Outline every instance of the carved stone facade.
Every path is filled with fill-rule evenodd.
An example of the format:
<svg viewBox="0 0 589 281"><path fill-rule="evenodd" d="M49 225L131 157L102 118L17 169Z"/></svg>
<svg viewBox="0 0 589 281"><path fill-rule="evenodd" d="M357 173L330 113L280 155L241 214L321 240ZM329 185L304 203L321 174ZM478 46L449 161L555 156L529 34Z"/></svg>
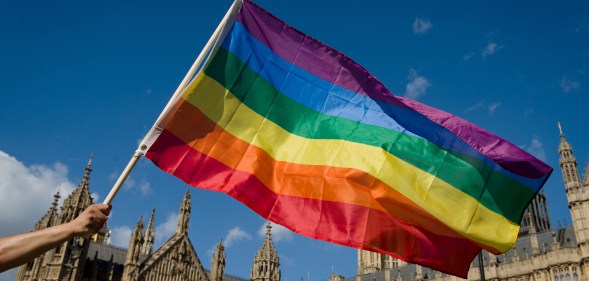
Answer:
<svg viewBox="0 0 589 281"><path fill-rule="evenodd" d="M97 234L88 239L78 238L67 241L19 268L16 278L17 281L48 280L89 281L107 280L112 281L177 281L184 280L207 281L243 281L247 280L223 274L225 270L225 256L223 243L219 242L213 257L211 271L205 270L188 236L191 206L190 195L188 190L181 203L176 233L154 252L153 248L155 239L154 222L155 210L153 210L146 228L144 228L143 219L139 218L131 236L128 249L122 249L108 245L110 232L106 226ZM55 195L51 207L34 226L33 230L41 229L67 222L75 218L93 202L89 190L89 178L91 170L91 159L86 167L83 179L76 189L64 202L61 208L61 213L57 211L59 194ZM269 227L266 238L255 257L252 272L252 280L261 281L280 281L280 273L278 255L271 240Z"/></svg>
<svg viewBox="0 0 589 281"><path fill-rule="evenodd" d="M522 219L519 237L514 247L506 253L498 256L483 251L483 260L485 280L540 281L570 281L589 280L589 163L585 171L582 182L578 172L577 162L574 156L571 145L566 140L559 123L560 137L560 143L558 149L565 188L572 220L572 226L558 226L553 229L550 221L545 193L541 191L527 209ZM435 280L446 281L463 279L442 273L414 264L409 264L384 255L361 250L358 253L358 269L356 277L348 280L365 281L422 280ZM468 275L468 280L480 280L479 263L475 257Z"/></svg>
<svg viewBox="0 0 589 281"><path fill-rule="evenodd" d="M122 277L122 281L136 281L140 280L144 281L159 280L188 280L207 281L215 279L222 280L222 277L213 276L209 279L207 272L203 267L188 237L188 230L191 207L190 194L187 190L180 208L177 230L175 234L170 238L158 249L152 253L153 243L155 239L154 226L154 211L153 211L146 230L144 230L143 218L139 219L132 233L125 261ZM225 262L224 257L221 261L219 257L224 256L224 253L218 253L212 261L213 266L221 268L220 272L223 272Z"/></svg>

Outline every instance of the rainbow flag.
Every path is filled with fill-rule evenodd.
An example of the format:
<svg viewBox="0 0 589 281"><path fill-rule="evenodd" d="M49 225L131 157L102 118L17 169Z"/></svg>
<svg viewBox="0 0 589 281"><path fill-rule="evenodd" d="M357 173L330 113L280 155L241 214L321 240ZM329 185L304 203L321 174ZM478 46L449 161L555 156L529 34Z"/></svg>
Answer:
<svg viewBox="0 0 589 281"><path fill-rule="evenodd" d="M167 123L151 137L155 139L145 155L163 170L199 188L223 192L242 202L261 216L303 235L344 245L389 254L393 257L466 278L470 262L482 248L496 254L505 252L513 246L518 234L520 219L526 207L548 178L552 168L510 143L458 117L393 94L364 68L343 54L295 29L253 3L247 0L204 66L166 116Z"/></svg>

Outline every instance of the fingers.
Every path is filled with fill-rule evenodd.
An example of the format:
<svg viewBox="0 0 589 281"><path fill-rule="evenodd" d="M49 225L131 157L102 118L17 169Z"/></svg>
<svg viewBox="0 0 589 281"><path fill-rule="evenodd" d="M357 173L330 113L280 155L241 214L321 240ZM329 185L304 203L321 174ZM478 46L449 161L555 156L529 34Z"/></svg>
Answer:
<svg viewBox="0 0 589 281"><path fill-rule="evenodd" d="M98 227L96 231L102 228L106 222L110 213L110 211L112 207L111 205L99 204L95 204L97 205L92 205L88 208L92 207L94 209L92 213L92 218L91 218L93 226Z"/></svg>
<svg viewBox="0 0 589 281"><path fill-rule="evenodd" d="M91 232L94 233L98 232L104 225L104 221L99 220L101 219L96 218L92 220L91 225L88 226Z"/></svg>
<svg viewBox="0 0 589 281"><path fill-rule="evenodd" d="M97 233L106 223L111 209L111 205L98 204L94 204L89 206L75 221L77 221L76 225L78 226L78 233L85 235L89 235Z"/></svg>
<svg viewBox="0 0 589 281"><path fill-rule="evenodd" d="M90 206L95 206L100 212L107 216L109 215L112 208L112 205L100 204L95 204Z"/></svg>

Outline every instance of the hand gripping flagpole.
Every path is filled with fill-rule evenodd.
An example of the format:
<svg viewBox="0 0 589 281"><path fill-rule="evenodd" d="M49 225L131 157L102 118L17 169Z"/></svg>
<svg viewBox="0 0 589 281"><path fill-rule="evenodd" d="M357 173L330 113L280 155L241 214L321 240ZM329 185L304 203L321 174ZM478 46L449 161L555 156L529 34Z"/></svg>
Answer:
<svg viewBox="0 0 589 281"><path fill-rule="evenodd" d="M165 125L167 114L174 106L185 88L204 61L207 56L222 36L222 32L226 30L225 28L228 22L234 20L243 3L242 0L235 0L218 26L185 76L159 116L154 125L147 134L119 177L104 200L102 204L110 205L112 201L140 158L145 155L145 153L148 148L147 141L151 146L150 138L154 133L156 131L161 131L162 125L163 123Z"/></svg>

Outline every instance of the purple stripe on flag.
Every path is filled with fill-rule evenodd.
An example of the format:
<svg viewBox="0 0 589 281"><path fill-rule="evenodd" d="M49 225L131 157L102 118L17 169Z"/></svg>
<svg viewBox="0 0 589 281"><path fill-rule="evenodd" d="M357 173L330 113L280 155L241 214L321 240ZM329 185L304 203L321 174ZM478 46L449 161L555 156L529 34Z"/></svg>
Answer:
<svg viewBox="0 0 589 281"><path fill-rule="evenodd" d="M537 178L544 175L548 176L552 168L517 146L487 131L483 130L477 126L459 117L404 97L397 97L406 105L436 123L448 129L462 139L467 143L503 167L518 174L533 178Z"/></svg>
<svg viewBox="0 0 589 281"><path fill-rule="evenodd" d="M467 143L503 167L519 175L536 178L544 175L552 169L541 161L523 151L518 147L491 133L486 131L467 121L442 111L405 98L395 96L379 81L363 67L345 55L283 22L252 2L245 0L242 8L246 11L239 14L237 20L246 26L251 34L268 47L277 55L305 70L329 82L379 101L419 112L430 120L457 135ZM396 120L403 125L412 120ZM463 128L469 128L467 133Z"/></svg>

